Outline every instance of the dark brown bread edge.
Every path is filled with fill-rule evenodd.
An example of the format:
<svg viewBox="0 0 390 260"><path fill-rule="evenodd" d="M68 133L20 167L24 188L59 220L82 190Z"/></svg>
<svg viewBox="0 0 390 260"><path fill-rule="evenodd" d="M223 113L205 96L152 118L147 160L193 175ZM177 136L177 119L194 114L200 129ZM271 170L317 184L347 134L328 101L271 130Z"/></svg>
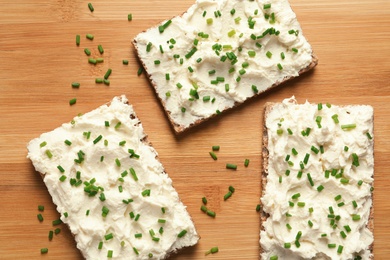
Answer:
<svg viewBox="0 0 390 260"><path fill-rule="evenodd" d="M262 164L261 187L261 197L263 197L265 193L265 188L267 183L268 169L269 150L268 149L268 129L266 125L266 120L268 115L273 108L276 103L268 102L264 105L263 121L262 152ZM372 200L372 204L370 210L369 218L366 227L374 234L374 194L372 191L371 195ZM262 206L261 208L260 213L260 230L264 230L263 224L270 215L264 211ZM369 247L371 254L370 260L374 260L374 256L373 251L375 239ZM261 259L261 254L263 251L260 245L260 254L259 259ZM371 186L374 187L374 181ZM260 203L261 205L261 200Z"/></svg>
<svg viewBox="0 0 390 260"><path fill-rule="evenodd" d="M155 93L160 101L169 120L176 134L180 134L196 126L217 116L217 114L214 114L206 118L200 119L191 124L187 127L175 123L170 115L170 111L167 110L165 104L164 100L158 95L157 88L158 83L154 81L152 77L148 72L148 68L140 57L136 38L134 38L132 43L136 51L137 56L141 63L149 80L155 91ZM312 53L312 60L310 64L306 67L302 69L298 72L298 76L285 77L282 81L278 81L263 91L261 91L241 102L235 102L234 106L225 108L220 112L223 113L230 110L235 108L239 105L244 103L249 100L254 98L269 90L297 77L298 77L304 73L309 71L315 67L318 63L318 59L316 55Z"/></svg>
<svg viewBox="0 0 390 260"><path fill-rule="evenodd" d="M190 246L183 246L185 247L177 248L173 248L172 251L168 252L164 258L162 258L162 260L167 259L176 254L178 254L181 250ZM140 140L142 142L147 145L151 147L153 147L152 142L148 140L148 135L143 130L144 138ZM137 116L135 112L134 112L128 116L132 119L133 119L137 118L139 122L138 121L138 125L142 125L142 123ZM193 221L192 217L188 212L190 219L193 223L198 237L198 242L201 237L200 236L196 229L195 223ZM45 177L45 173L38 172L42 179L46 178ZM163 172L162 170L161 174L167 174L164 167L163 166ZM160 162L158 155L156 153L155 159L159 161ZM81 250L79 250L82 255L86 260L86 257ZM64 223L68 228L70 232L70 230L68 224ZM77 244L75 239L73 240L77 248ZM127 101L123 104L130 105ZM108 102L107 105L110 105L111 102ZM195 243L195 244L191 246L195 246L198 243ZM179 201L182 202L180 199L180 195L179 197ZM74 236L73 232L70 233ZM53 202L55 205L54 201Z"/></svg>

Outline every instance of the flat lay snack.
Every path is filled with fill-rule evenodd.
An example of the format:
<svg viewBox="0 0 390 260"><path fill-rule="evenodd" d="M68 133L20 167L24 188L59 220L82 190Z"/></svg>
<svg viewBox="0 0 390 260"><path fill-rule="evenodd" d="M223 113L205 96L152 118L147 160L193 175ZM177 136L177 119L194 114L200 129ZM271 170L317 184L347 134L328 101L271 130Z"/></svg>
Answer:
<svg viewBox="0 0 390 260"><path fill-rule="evenodd" d="M294 97L279 103L268 103L265 107L263 141L263 157L261 230L260 235L261 259L374 259L372 252L374 239L373 234L373 181L374 171L373 107L366 105L337 106L329 104L313 104L309 103L297 104Z"/></svg>
<svg viewBox="0 0 390 260"><path fill-rule="evenodd" d="M183 14L165 21L137 35L133 41L136 51L176 133L180 133L220 113L237 105L311 69L316 66L317 60L310 45L304 37L299 23L287 0L257 0L253 1L245 0L199 0Z"/></svg>
<svg viewBox="0 0 390 260"><path fill-rule="evenodd" d="M114 98L111 102L83 115L78 116L68 123L31 141L28 145L28 157L42 177L61 217L61 221L68 225L83 256L87 259L104 259L108 258L123 259L164 259L184 247L195 245L198 241L199 237L190 216L172 185L172 181L165 172L156 152L148 140L141 123L136 116L132 107L125 96Z"/></svg>

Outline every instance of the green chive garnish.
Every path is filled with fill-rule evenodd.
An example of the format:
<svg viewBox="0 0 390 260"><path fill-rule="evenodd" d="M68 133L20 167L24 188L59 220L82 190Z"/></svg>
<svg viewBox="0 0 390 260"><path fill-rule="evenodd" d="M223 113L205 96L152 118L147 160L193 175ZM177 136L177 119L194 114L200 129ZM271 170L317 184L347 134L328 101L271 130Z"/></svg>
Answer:
<svg viewBox="0 0 390 260"><path fill-rule="evenodd" d="M278 260L278 256L276 255L274 255L270 257L270 260Z"/></svg>
<svg viewBox="0 0 390 260"><path fill-rule="evenodd" d="M177 236L180 238L182 238L187 232L187 230L182 230Z"/></svg>
<svg viewBox="0 0 390 260"><path fill-rule="evenodd" d="M113 254L113 250L108 250L107 253L107 258L112 258Z"/></svg>
<svg viewBox="0 0 390 260"><path fill-rule="evenodd" d="M230 191L224 195L224 200L226 200L232 196L232 192Z"/></svg>
<svg viewBox="0 0 390 260"><path fill-rule="evenodd" d="M40 222L42 222L44 219L42 215L43 214L37 214L37 217Z"/></svg>
<svg viewBox="0 0 390 260"><path fill-rule="evenodd" d="M302 195L299 193L295 193L297 194L292 195L292 199L297 199Z"/></svg>
<svg viewBox="0 0 390 260"><path fill-rule="evenodd" d="M94 38L95 37L91 34L86 34L86 38L90 40L93 40Z"/></svg>
<svg viewBox="0 0 390 260"><path fill-rule="evenodd" d="M325 186L321 185L317 187L317 191L320 192L325 188L323 187Z"/></svg>
<svg viewBox="0 0 390 260"><path fill-rule="evenodd" d="M65 181L67 177L64 175L63 175L58 179L62 182L64 182Z"/></svg>
<svg viewBox="0 0 390 260"><path fill-rule="evenodd" d="M69 105L73 105L76 104L77 99L75 98L69 100Z"/></svg>
<svg viewBox="0 0 390 260"><path fill-rule="evenodd" d="M102 135L100 135L92 142L95 144L99 142L102 138Z"/></svg>
<svg viewBox="0 0 390 260"><path fill-rule="evenodd" d="M361 219L361 216L357 214L353 214L352 217L352 219L353 221L357 221Z"/></svg>
<svg viewBox="0 0 390 260"><path fill-rule="evenodd" d="M212 146L212 150L215 151L219 151L220 150L220 146Z"/></svg>
<svg viewBox="0 0 390 260"><path fill-rule="evenodd" d="M205 204L206 206L207 202L207 198L206 197L202 197L202 201L204 205Z"/></svg>
<svg viewBox="0 0 390 260"><path fill-rule="evenodd" d="M358 207L357 203L354 199L354 201L352 201L353 207L356 208Z"/></svg>
<svg viewBox="0 0 390 260"><path fill-rule="evenodd" d="M62 223L61 219L56 219L58 220L53 220L52 223L53 226L60 225Z"/></svg>
<svg viewBox="0 0 390 260"><path fill-rule="evenodd" d="M206 210L206 214L209 216L213 217L214 219L216 217L216 213L215 212L210 210Z"/></svg>
<svg viewBox="0 0 390 260"><path fill-rule="evenodd" d="M132 21L133 17L131 13L129 14L128 15L128 21Z"/></svg>
<svg viewBox="0 0 390 260"><path fill-rule="evenodd" d="M360 181L359 179L358 184L360 187L363 183L363 181L361 180Z"/></svg>
<svg viewBox="0 0 390 260"><path fill-rule="evenodd" d="M355 128L356 128L356 124L348 124L344 125L341 125L341 129L344 130L351 130Z"/></svg>
<svg viewBox="0 0 390 260"><path fill-rule="evenodd" d="M299 202L297 203L298 207L304 207L305 206L305 202Z"/></svg>
<svg viewBox="0 0 390 260"><path fill-rule="evenodd" d="M352 153L352 161L353 159L352 165L356 166L357 168L360 164L359 163L359 159L357 154L356 153Z"/></svg>
<svg viewBox="0 0 390 260"><path fill-rule="evenodd" d="M213 247L205 253L205 255L217 253L219 250L219 248L217 247Z"/></svg>
<svg viewBox="0 0 390 260"><path fill-rule="evenodd" d="M213 152L209 152L210 156L215 160L217 160L218 159L215 153Z"/></svg>
<svg viewBox="0 0 390 260"><path fill-rule="evenodd" d="M310 156L310 154L306 153L305 157L304 158L304 162L303 160L304 164L307 164Z"/></svg>
<svg viewBox="0 0 390 260"><path fill-rule="evenodd" d="M258 204L256 206L256 212L259 212L261 210L261 206L262 205Z"/></svg>
<svg viewBox="0 0 390 260"><path fill-rule="evenodd" d="M117 157L115 160L116 165L119 167L121 166L121 163L119 159Z"/></svg>
<svg viewBox="0 0 390 260"><path fill-rule="evenodd" d="M124 65L128 65L129 61L125 59L123 60L122 61L123 66Z"/></svg>
<svg viewBox="0 0 390 260"><path fill-rule="evenodd" d="M292 228L290 224L288 222L286 225L287 229L291 230Z"/></svg>
<svg viewBox="0 0 390 260"><path fill-rule="evenodd" d="M227 169L231 169L236 170L237 169L237 165L228 163L227 162L226 167Z"/></svg>
<svg viewBox="0 0 390 260"><path fill-rule="evenodd" d="M250 160L249 159L245 159L244 164L245 167L248 167Z"/></svg>
<svg viewBox="0 0 390 260"><path fill-rule="evenodd" d="M344 226L344 228L348 233L351 232L351 229L349 225L345 225L347 226Z"/></svg>
<svg viewBox="0 0 390 260"><path fill-rule="evenodd" d="M40 250L41 254L45 254L48 253L48 248L41 248Z"/></svg>
<svg viewBox="0 0 390 260"><path fill-rule="evenodd" d="M308 220L308 225L311 227L313 227L313 224L311 220Z"/></svg>
<svg viewBox="0 0 390 260"><path fill-rule="evenodd" d="M294 48L292 48L292 51L296 53L298 53L298 49Z"/></svg>
<svg viewBox="0 0 390 260"><path fill-rule="evenodd" d="M328 248L336 248L336 244L328 244Z"/></svg>
<svg viewBox="0 0 390 260"><path fill-rule="evenodd" d="M134 247L133 246L133 250L137 256L138 254L139 256L139 254L138 250Z"/></svg>
<svg viewBox="0 0 390 260"><path fill-rule="evenodd" d="M88 3L88 7L91 12L93 12L94 11L94 7L93 7L92 3Z"/></svg>
<svg viewBox="0 0 390 260"><path fill-rule="evenodd" d="M264 4L263 7L265 9L270 9L271 8L271 4Z"/></svg>

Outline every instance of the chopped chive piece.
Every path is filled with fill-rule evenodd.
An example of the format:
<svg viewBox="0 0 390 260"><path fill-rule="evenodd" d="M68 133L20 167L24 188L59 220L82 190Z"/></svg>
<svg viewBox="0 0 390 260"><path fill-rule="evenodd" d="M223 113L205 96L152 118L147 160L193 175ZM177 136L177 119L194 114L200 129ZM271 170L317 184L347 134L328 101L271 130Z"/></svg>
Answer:
<svg viewBox="0 0 390 260"><path fill-rule="evenodd" d="M40 211L44 211L44 206L42 205L38 205L38 210Z"/></svg>
<svg viewBox="0 0 390 260"><path fill-rule="evenodd" d="M311 146L311 151L312 151L316 154L320 153L319 152L319 149L314 146Z"/></svg>
<svg viewBox="0 0 390 260"><path fill-rule="evenodd" d="M353 207L356 208L358 207L357 203L354 199L354 201L352 201Z"/></svg>
<svg viewBox="0 0 390 260"><path fill-rule="evenodd" d="M192 58L192 56L197 50L196 46L195 48L194 46L185 56L185 58L189 59L191 56Z"/></svg>
<svg viewBox="0 0 390 260"><path fill-rule="evenodd" d="M212 146L212 150L215 151L219 151L220 150L220 146Z"/></svg>
<svg viewBox="0 0 390 260"><path fill-rule="evenodd" d="M310 156L310 154L306 153L305 157L304 158L304 162L303 160L304 164L307 164Z"/></svg>
<svg viewBox="0 0 390 260"><path fill-rule="evenodd" d="M227 169L231 169L236 170L237 169L237 165L228 163L227 162L226 167Z"/></svg>
<svg viewBox="0 0 390 260"><path fill-rule="evenodd" d="M77 99L75 98L69 100L69 105L73 105L76 104Z"/></svg>
<svg viewBox="0 0 390 260"><path fill-rule="evenodd" d="M137 73L138 76L141 75L144 70L142 67L139 67Z"/></svg>
<svg viewBox="0 0 390 260"><path fill-rule="evenodd" d="M291 135L293 134L293 133L291 129L289 128L287 128L287 130L290 136Z"/></svg>
<svg viewBox="0 0 390 260"><path fill-rule="evenodd" d="M269 59L270 58L272 57L272 53L269 51L267 51L266 55Z"/></svg>
<svg viewBox="0 0 390 260"><path fill-rule="evenodd" d="M335 124L338 124L339 122L337 113L336 115L335 113L332 117L333 120Z"/></svg>
<svg viewBox="0 0 390 260"><path fill-rule="evenodd" d="M122 186L118 186L118 189L121 194L123 191L123 187Z"/></svg>
<svg viewBox="0 0 390 260"><path fill-rule="evenodd" d="M202 211L206 213L207 212L207 208L203 205L201 205L201 209L200 207L201 211Z"/></svg>
<svg viewBox="0 0 390 260"><path fill-rule="evenodd" d="M328 248L336 248L336 244L328 244Z"/></svg>
<svg viewBox="0 0 390 260"><path fill-rule="evenodd" d="M40 146L41 148L47 145L47 142L46 141L42 141L44 142L40 143Z"/></svg>
<svg viewBox="0 0 390 260"><path fill-rule="evenodd" d="M211 18L210 18L206 19L207 26L208 25L214 24L213 23L213 19Z"/></svg>
<svg viewBox="0 0 390 260"><path fill-rule="evenodd" d="M104 82L104 79L102 78L96 78L95 81L95 83L99 83L99 84Z"/></svg>
<svg viewBox="0 0 390 260"><path fill-rule="evenodd" d="M299 193L295 193L297 194L292 195L292 199L297 199L302 195Z"/></svg>
<svg viewBox="0 0 390 260"><path fill-rule="evenodd" d="M123 61L122 59L122 64L124 65L128 65L129 61L128 63L128 60L124 59Z"/></svg>
<svg viewBox="0 0 390 260"><path fill-rule="evenodd" d="M165 79L168 80L170 80L170 74L168 73L165 74Z"/></svg>
<svg viewBox="0 0 390 260"><path fill-rule="evenodd" d="M359 163L359 159L357 154L356 153L352 153L352 158L353 160L352 165L356 166L357 168L360 164Z"/></svg>
<svg viewBox="0 0 390 260"><path fill-rule="evenodd" d="M290 207L292 207L296 204L294 203L290 201L288 202Z"/></svg>
<svg viewBox="0 0 390 260"><path fill-rule="evenodd" d="M283 70L283 66L279 63L278 62L277 66L279 70Z"/></svg>
<svg viewBox="0 0 390 260"><path fill-rule="evenodd" d="M210 156L215 160L217 160L218 159L215 153L213 152L209 152Z"/></svg>
<svg viewBox="0 0 390 260"><path fill-rule="evenodd" d="M137 221L139 220L140 216L140 214L138 214L136 215L134 220Z"/></svg>
<svg viewBox="0 0 390 260"><path fill-rule="evenodd" d="M65 181L67 177L64 175L63 175L58 179L62 182L64 182Z"/></svg>
<svg viewBox="0 0 390 260"><path fill-rule="evenodd" d="M322 103L318 103L317 108L319 109L317 110L322 110L323 106L322 107Z"/></svg>
<svg viewBox="0 0 390 260"><path fill-rule="evenodd" d="M100 135L92 142L95 144L99 142L102 138L102 135Z"/></svg>
<svg viewBox="0 0 390 260"><path fill-rule="evenodd" d="M210 96L204 96L203 99L204 102L210 101Z"/></svg>
<svg viewBox="0 0 390 260"><path fill-rule="evenodd" d="M299 230L296 236L296 240L299 240L301 238L302 234L301 230L300 232Z"/></svg>
<svg viewBox="0 0 390 260"><path fill-rule="evenodd" d="M104 49L103 49L102 45L98 45L98 49L100 54L103 54L104 53Z"/></svg>
<svg viewBox="0 0 390 260"><path fill-rule="evenodd" d="M308 220L308 225L311 227L313 227L313 224L311 220Z"/></svg>
<svg viewBox="0 0 390 260"><path fill-rule="evenodd" d="M137 238L142 238L142 233L138 233L134 235L136 239Z"/></svg>
<svg viewBox="0 0 390 260"><path fill-rule="evenodd" d="M251 87L253 92L255 93L259 93L258 92L257 86L253 85ZM278 130L279 130L279 129L278 128Z"/></svg>
<svg viewBox="0 0 390 260"><path fill-rule="evenodd" d="M60 225L62 223L61 219L56 219L58 220L53 220L52 223L53 226Z"/></svg>
<svg viewBox="0 0 390 260"><path fill-rule="evenodd" d="M336 205L339 207L341 207L345 205L345 203L343 202L341 202Z"/></svg>
<svg viewBox="0 0 390 260"><path fill-rule="evenodd" d="M133 246L133 250L137 256L138 254L139 256L139 254L138 250L134 247Z"/></svg>
<svg viewBox="0 0 390 260"><path fill-rule="evenodd" d="M276 255L274 255L270 257L270 260L278 260L278 256Z"/></svg>
<svg viewBox="0 0 390 260"><path fill-rule="evenodd" d="M298 249L300 247L300 243L299 240L295 240L295 244Z"/></svg>
<svg viewBox="0 0 390 260"><path fill-rule="evenodd" d="M297 203L298 207L304 207L305 206L305 202L299 202Z"/></svg>
<svg viewBox="0 0 390 260"><path fill-rule="evenodd" d="M215 212L210 210L206 210L206 214L209 216L214 217L216 216L216 213Z"/></svg>
<svg viewBox="0 0 390 260"><path fill-rule="evenodd" d="M344 178L341 178L340 181L342 184L348 184L349 182L349 180Z"/></svg>
<svg viewBox="0 0 390 260"><path fill-rule="evenodd" d="M64 143L69 146L73 145L72 144L72 142L68 140L65 140Z"/></svg>
<svg viewBox="0 0 390 260"><path fill-rule="evenodd" d="M205 253L205 255L212 254L214 254L218 252L219 250L219 248L217 247L213 247Z"/></svg>
<svg viewBox="0 0 390 260"><path fill-rule="evenodd" d="M366 134L366 135L368 138L368 139L372 140L372 137L368 131Z"/></svg>
<svg viewBox="0 0 390 260"><path fill-rule="evenodd" d="M344 238L348 237L347 236L344 231L340 231L340 235Z"/></svg>
<svg viewBox="0 0 390 260"><path fill-rule="evenodd" d="M317 191L320 192L325 188L323 187L325 186L321 185L317 187Z"/></svg>
<svg viewBox="0 0 390 260"><path fill-rule="evenodd" d="M236 33L236 31L234 29L228 32L228 36L231 37L235 35Z"/></svg>
<svg viewBox="0 0 390 260"><path fill-rule="evenodd" d="M349 225L345 225L347 226L344 226L344 228L347 232L347 233L351 232L351 229Z"/></svg>
<svg viewBox="0 0 390 260"><path fill-rule="evenodd" d="M342 197L341 195L337 195L334 199L336 201L340 200Z"/></svg>
<svg viewBox="0 0 390 260"><path fill-rule="evenodd" d="M263 7L265 9L270 9L271 8L271 4L270 3L268 4L264 4Z"/></svg>
<svg viewBox="0 0 390 260"><path fill-rule="evenodd" d="M86 34L86 38L90 40L93 40L94 38L95 37L91 34Z"/></svg>
<svg viewBox="0 0 390 260"><path fill-rule="evenodd" d="M321 234L321 237L327 237L327 235L328 234L325 233Z"/></svg>
<svg viewBox="0 0 390 260"><path fill-rule="evenodd" d="M290 170L287 169L285 172L285 175L288 176L290 175Z"/></svg>
<svg viewBox="0 0 390 260"><path fill-rule="evenodd" d="M113 254L113 250L108 250L107 253L107 258L112 258Z"/></svg>
<svg viewBox="0 0 390 260"><path fill-rule="evenodd" d="M355 128L356 128L356 124L348 124L344 125L341 125L341 129L346 130L351 130Z"/></svg>
<svg viewBox="0 0 390 260"><path fill-rule="evenodd" d="M287 229L291 230L292 228L290 224L288 222L286 225Z"/></svg>
<svg viewBox="0 0 390 260"><path fill-rule="evenodd" d="M142 191L142 193L141 193L143 197L147 196L151 196L150 195L151 190L149 189L145 189L147 190Z"/></svg>
<svg viewBox="0 0 390 260"><path fill-rule="evenodd" d="M177 236L180 238L184 236L187 232L187 230L182 230Z"/></svg>
<svg viewBox="0 0 390 260"><path fill-rule="evenodd" d="M115 160L116 165L119 167L121 166L121 163L119 159L117 157Z"/></svg>
<svg viewBox="0 0 390 260"><path fill-rule="evenodd" d="M233 194L235 192L235 188L233 186L229 186L228 190L229 188L229 192L230 190Z"/></svg>
<svg viewBox="0 0 390 260"><path fill-rule="evenodd" d="M138 181L138 178L134 169L132 168L130 168L130 173L135 181Z"/></svg>
<svg viewBox="0 0 390 260"><path fill-rule="evenodd" d="M37 214L37 217L40 222L42 222L44 219L42 215L43 214Z"/></svg>
<svg viewBox="0 0 390 260"><path fill-rule="evenodd" d="M224 200L226 200L232 196L232 192L230 191L224 195Z"/></svg>
<svg viewBox="0 0 390 260"><path fill-rule="evenodd" d="M343 246L341 245L339 245L337 251L338 254L341 254L343 250Z"/></svg>
<svg viewBox="0 0 390 260"><path fill-rule="evenodd" d="M105 239L106 241L112 239L113 238L113 234L112 233L108 233L110 234L105 235Z"/></svg>
<svg viewBox="0 0 390 260"><path fill-rule="evenodd" d="M283 133L283 129L279 128L278 130L277 128L277 133L278 135L282 135Z"/></svg>
<svg viewBox="0 0 390 260"><path fill-rule="evenodd" d="M206 197L202 197L202 201L204 205L205 204L206 206L207 202L207 198Z"/></svg>
<svg viewBox="0 0 390 260"><path fill-rule="evenodd" d="M261 210L261 206L262 205L258 204L256 206L256 212L259 212Z"/></svg>
<svg viewBox="0 0 390 260"><path fill-rule="evenodd" d="M48 248L41 248L40 250L41 254L45 254L48 253Z"/></svg>
<svg viewBox="0 0 390 260"><path fill-rule="evenodd" d="M349 147L348 146L344 146L344 150L346 153L349 149Z"/></svg>
<svg viewBox="0 0 390 260"><path fill-rule="evenodd" d="M360 187L363 183L363 181L361 180L360 181L359 179L358 184Z"/></svg>
<svg viewBox="0 0 390 260"><path fill-rule="evenodd" d="M250 50L249 49L248 54L250 57L255 57L256 56L256 52L252 50Z"/></svg>
<svg viewBox="0 0 390 260"><path fill-rule="evenodd" d="M183 108L182 106L181 111L183 114L186 110L186 108L184 107Z"/></svg>
<svg viewBox="0 0 390 260"><path fill-rule="evenodd" d="M361 216L357 214L353 214L352 217L352 219L353 221L357 221L361 219Z"/></svg>
<svg viewBox="0 0 390 260"><path fill-rule="evenodd" d="M93 12L94 11L94 7L93 7L92 3L88 3L88 7L91 12Z"/></svg>
<svg viewBox="0 0 390 260"><path fill-rule="evenodd" d="M284 248L291 248L291 243L284 243Z"/></svg>
<svg viewBox="0 0 390 260"><path fill-rule="evenodd" d="M298 53L298 49L294 48L292 48L292 51L296 53Z"/></svg>
<svg viewBox="0 0 390 260"><path fill-rule="evenodd" d="M321 144L320 149L320 153L323 154L324 152L324 148Z"/></svg>
<svg viewBox="0 0 390 260"><path fill-rule="evenodd" d="M245 167L248 167L250 160L249 159L245 159L244 164Z"/></svg>
<svg viewBox="0 0 390 260"><path fill-rule="evenodd" d="M76 35L76 45L79 46L80 44L80 35Z"/></svg>

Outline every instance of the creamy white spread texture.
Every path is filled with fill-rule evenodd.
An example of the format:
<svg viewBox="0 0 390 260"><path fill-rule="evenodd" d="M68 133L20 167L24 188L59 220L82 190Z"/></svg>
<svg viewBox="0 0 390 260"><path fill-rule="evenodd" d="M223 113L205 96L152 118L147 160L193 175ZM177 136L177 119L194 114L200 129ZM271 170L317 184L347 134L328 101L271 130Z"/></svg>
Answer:
<svg viewBox="0 0 390 260"><path fill-rule="evenodd" d="M211 116L242 102L251 97L266 90L276 83L280 82L286 78L298 76L298 72L308 66L312 60L312 51L311 47L301 32L301 28L287 0L256 0L252 1L244 0L199 0L182 15L163 22L160 26L152 28L136 36L135 41L139 56L156 88L157 93L164 105L171 119L175 124L186 128L197 121Z"/></svg>
<svg viewBox="0 0 390 260"><path fill-rule="evenodd" d="M296 104L295 98L291 98L274 105L268 114L265 122L268 134L268 148L269 154L267 183L261 199L264 212L270 215L263 224L259 242L263 250L262 259L269 259L273 256L278 256L278 259L353 259L359 255L362 259L369 259L370 253L369 247L373 242L373 234L367 227L372 205L372 194L374 167L373 148L373 107L365 105L340 106L321 104Z"/></svg>
<svg viewBox="0 0 390 260"><path fill-rule="evenodd" d="M70 123L66 123L53 131L44 134L28 143L28 155L37 171L44 175L44 181L61 217L62 221L67 224L74 235L78 247L86 259L106 259L112 255L112 259L162 259L177 249L196 244L199 238L190 217L173 186L171 181L157 157L157 153L148 143L143 141L146 136L140 121L136 116L131 105L126 104L126 96L113 98L109 105L104 105L88 113L77 117Z"/></svg>

